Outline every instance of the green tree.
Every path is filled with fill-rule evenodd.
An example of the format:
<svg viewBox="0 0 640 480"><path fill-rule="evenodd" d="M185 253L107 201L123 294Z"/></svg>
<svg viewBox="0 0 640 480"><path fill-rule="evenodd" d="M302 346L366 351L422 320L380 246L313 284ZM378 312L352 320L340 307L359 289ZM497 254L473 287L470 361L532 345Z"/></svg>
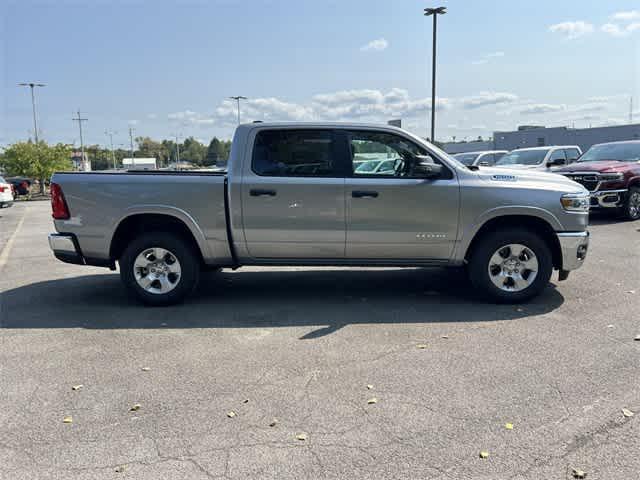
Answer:
<svg viewBox="0 0 640 480"><path fill-rule="evenodd" d="M205 161L205 165L209 166L214 165L219 161L226 160L226 146L224 141L220 141L216 136L211 141L208 148Z"/></svg>
<svg viewBox="0 0 640 480"><path fill-rule="evenodd" d="M207 149L204 145L194 138L189 136L180 147L180 157L181 161L187 161L200 166L204 165Z"/></svg>
<svg viewBox="0 0 640 480"><path fill-rule="evenodd" d="M47 145L43 140L36 144L32 142L17 142L6 149L2 161L2 166L7 172L8 176L23 176L38 179L40 183L40 193L45 194L45 180L50 178L55 171L68 170L72 168L70 147L60 144L53 146Z"/></svg>

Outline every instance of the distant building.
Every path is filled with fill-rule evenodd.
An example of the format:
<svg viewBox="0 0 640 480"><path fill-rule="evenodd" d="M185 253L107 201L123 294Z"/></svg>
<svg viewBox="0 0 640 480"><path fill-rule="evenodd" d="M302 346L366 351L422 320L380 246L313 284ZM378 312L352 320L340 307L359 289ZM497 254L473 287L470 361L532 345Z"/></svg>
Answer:
<svg viewBox="0 0 640 480"><path fill-rule="evenodd" d="M443 143L443 149L448 153L453 154L489 150L493 150L493 141L467 141L465 142L451 142Z"/></svg>
<svg viewBox="0 0 640 480"><path fill-rule="evenodd" d="M72 151L71 159L73 166L73 171L91 171L91 165L88 159L87 153L85 151L84 156L81 151Z"/></svg>
<svg viewBox="0 0 640 480"><path fill-rule="evenodd" d="M156 158L123 158L123 168L130 170L157 170Z"/></svg>
<svg viewBox="0 0 640 480"><path fill-rule="evenodd" d="M518 148L557 145L579 145L584 152L594 144L627 140L640 140L640 124L629 124L612 126L578 129L565 127L521 126L515 131L508 131L504 132L498 131L493 133L493 139L487 142L455 142L445 143L443 147L445 151L453 154L481 150L512 150Z"/></svg>

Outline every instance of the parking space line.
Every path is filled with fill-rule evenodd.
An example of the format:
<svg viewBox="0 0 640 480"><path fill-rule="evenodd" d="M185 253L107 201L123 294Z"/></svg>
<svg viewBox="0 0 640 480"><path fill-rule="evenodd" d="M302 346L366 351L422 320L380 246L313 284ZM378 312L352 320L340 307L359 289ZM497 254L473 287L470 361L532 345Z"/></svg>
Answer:
<svg viewBox="0 0 640 480"><path fill-rule="evenodd" d="M13 233L10 237L0 255L0 272L2 271L8 260L14 242L21 229L30 207L31 206L27 205L24 210L23 216L18 223Z"/></svg>

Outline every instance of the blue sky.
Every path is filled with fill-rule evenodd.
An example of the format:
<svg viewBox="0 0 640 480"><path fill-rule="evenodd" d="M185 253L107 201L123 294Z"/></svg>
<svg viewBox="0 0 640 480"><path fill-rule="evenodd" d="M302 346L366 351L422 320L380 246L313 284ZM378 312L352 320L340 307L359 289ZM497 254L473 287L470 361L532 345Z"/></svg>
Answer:
<svg viewBox="0 0 640 480"><path fill-rule="evenodd" d="M0 121L0 144L4 145L33 135L29 90L15 86L20 81L40 81L48 85L37 91L40 136L50 142L79 143L77 124L70 119L77 108L90 120L84 124L86 143L106 143L105 129L115 130L114 144L127 144L129 124L134 126L135 134L163 138L175 133L208 141L215 135L229 139L235 125L235 105L225 99L231 95L244 95L243 120L332 120L385 122L402 116L405 128L425 136L430 105L431 21L420 15L423 7L436 5L414 0L322 0L97 1L4 1L0 7L2 50L2 117ZM439 18L437 139L448 140L490 135L494 130L510 130L521 124L570 125L581 127L628 122L630 95L635 95L636 117L640 122L640 5L637 0L598 2L579 0L525 2L460 0L439 2L448 7L448 14Z"/></svg>

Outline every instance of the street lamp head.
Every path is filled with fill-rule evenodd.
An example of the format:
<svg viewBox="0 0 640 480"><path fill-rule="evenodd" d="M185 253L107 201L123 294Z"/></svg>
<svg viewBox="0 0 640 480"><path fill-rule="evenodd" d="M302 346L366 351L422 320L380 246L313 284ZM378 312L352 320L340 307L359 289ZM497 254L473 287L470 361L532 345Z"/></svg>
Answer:
<svg viewBox="0 0 640 480"><path fill-rule="evenodd" d="M425 8L424 11L424 15L427 16L436 15L440 14L441 15L446 14L446 7L438 7L434 8Z"/></svg>
<svg viewBox="0 0 640 480"><path fill-rule="evenodd" d="M18 83L18 86L28 86L33 88L34 87L43 87L47 85L42 83L27 82L25 83Z"/></svg>

